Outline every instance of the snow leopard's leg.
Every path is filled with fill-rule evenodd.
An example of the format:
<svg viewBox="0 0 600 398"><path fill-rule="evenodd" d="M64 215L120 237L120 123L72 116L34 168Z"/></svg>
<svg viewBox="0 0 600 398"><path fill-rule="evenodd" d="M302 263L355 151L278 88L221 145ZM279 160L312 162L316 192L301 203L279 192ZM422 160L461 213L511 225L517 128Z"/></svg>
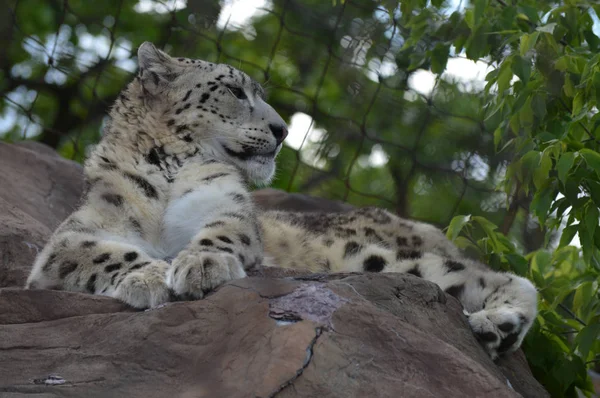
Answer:
<svg viewBox="0 0 600 398"><path fill-rule="evenodd" d="M457 258L451 259L436 254L402 249L395 251L376 245L360 245L355 242L347 242L343 250L342 259L345 270L376 272L390 272L409 273L435 283L447 293L457 298L463 305L473 332L489 354L494 360L500 354L511 352L517 349L534 321L537 311L537 292L531 282L524 278L508 273L499 273L488 269L484 266L471 260Z"/></svg>
<svg viewBox="0 0 600 398"><path fill-rule="evenodd" d="M252 200L237 170L232 166L213 162L206 164L190 164L181 171L173 185L172 198L165 216L165 239L169 247L176 248L177 253L167 274L167 283L178 296L189 298L202 298L210 291L228 281L245 277L245 270L262 262L262 240Z"/></svg>
<svg viewBox="0 0 600 398"><path fill-rule="evenodd" d="M36 259L31 273L27 281L26 289L56 289L105 295L119 299L136 308L144 308L153 307L169 301L169 290L165 281L167 263L150 257L140 248L123 240L102 240L93 234L67 230L56 234Z"/></svg>

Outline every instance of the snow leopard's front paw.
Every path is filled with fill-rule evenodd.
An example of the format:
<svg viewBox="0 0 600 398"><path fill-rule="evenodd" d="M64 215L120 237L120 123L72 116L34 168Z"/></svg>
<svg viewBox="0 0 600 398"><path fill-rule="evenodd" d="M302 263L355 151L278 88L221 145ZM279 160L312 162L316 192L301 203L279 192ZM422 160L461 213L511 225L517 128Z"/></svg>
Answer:
<svg viewBox="0 0 600 398"><path fill-rule="evenodd" d="M174 259L170 268L167 274L167 284L177 295L184 298L199 299L203 297L209 292L228 281L245 277L246 275L243 266L238 258L228 253L218 252L191 252L186 250L182 252Z"/></svg>
<svg viewBox="0 0 600 398"><path fill-rule="evenodd" d="M499 355L509 353L518 349L531 325L532 321L527 319L524 315L511 308L496 308L498 309L483 310L467 315L469 323L477 339L493 360L497 359Z"/></svg>
<svg viewBox="0 0 600 398"><path fill-rule="evenodd" d="M148 263L144 263L143 266L126 274L116 287L112 296L119 299L136 308L144 309L149 308L156 307L169 301L170 297L169 289L166 283L166 273L169 266L165 261L153 261Z"/></svg>

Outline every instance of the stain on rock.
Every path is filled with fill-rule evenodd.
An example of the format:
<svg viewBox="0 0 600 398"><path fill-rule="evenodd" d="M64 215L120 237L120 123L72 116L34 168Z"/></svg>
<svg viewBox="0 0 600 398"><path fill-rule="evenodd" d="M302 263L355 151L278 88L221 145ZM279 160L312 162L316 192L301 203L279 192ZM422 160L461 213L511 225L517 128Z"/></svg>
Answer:
<svg viewBox="0 0 600 398"><path fill-rule="evenodd" d="M271 299L270 306L269 316L277 321L294 322L302 320L309 320L328 327L332 327L331 319L334 312L349 300L339 296L322 284L314 283L301 285L291 293L277 298Z"/></svg>

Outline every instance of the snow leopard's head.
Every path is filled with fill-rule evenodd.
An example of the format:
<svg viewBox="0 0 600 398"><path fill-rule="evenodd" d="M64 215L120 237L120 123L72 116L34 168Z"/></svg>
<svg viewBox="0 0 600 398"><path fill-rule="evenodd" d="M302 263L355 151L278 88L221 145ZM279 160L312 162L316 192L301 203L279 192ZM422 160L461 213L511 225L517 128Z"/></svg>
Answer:
<svg viewBox="0 0 600 398"><path fill-rule="evenodd" d="M269 183L275 171L275 159L288 132L285 122L271 106L265 102L263 89L259 84L244 73L226 64L216 64L200 60L184 58L174 58L159 50L151 43L145 42L138 49L139 77L147 103L160 114L159 120L166 125L170 132L182 140L199 145L206 154L219 160L232 163L244 171L254 183Z"/></svg>

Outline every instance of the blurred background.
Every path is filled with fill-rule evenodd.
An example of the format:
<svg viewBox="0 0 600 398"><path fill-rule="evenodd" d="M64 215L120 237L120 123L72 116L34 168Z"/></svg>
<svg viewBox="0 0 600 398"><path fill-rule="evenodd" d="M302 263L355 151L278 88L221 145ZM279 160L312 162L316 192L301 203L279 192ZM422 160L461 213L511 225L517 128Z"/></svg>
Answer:
<svg viewBox="0 0 600 398"><path fill-rule="evenodd" d="M247 72L266 87L269 101L290 125L290 134L280 158L275 187L349 202L355 205L379 205L403 215L446 226L455 214L477 214L503 225L507 195L497 189L512 153L495 153L492 132L485 129L482 114L488 100L483 92L485 74L493 69L484 61L474 62L460 55L448 59L446 71L442 75L429 72L430 64L414 68L416 48L404 48L406 29L398 24L399 10L368 0L339 1L257 0L222 1L210 0L113 0L92 2L85 0L17 0L0 17L0 93L0 137L7 141L34 139L57 149L63 156L82 162L88 145L98 142L109 106L136 71L136 50L140 43L149 40L173 55L228 63ZM542 244L526 214L519 214L519 219L504 227L522 236L528 252ZM461 8L460 2L448 2L447 15Z"/></svg>

